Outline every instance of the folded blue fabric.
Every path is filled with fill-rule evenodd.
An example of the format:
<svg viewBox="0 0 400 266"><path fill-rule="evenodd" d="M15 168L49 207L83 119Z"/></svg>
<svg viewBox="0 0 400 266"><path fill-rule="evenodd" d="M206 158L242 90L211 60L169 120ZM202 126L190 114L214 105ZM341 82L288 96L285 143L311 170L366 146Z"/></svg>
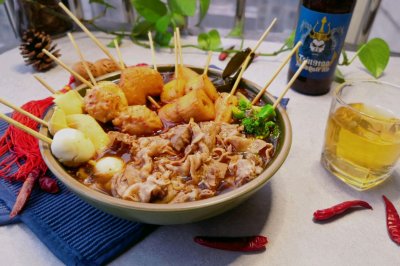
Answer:
<svg viewBox="0 0 400 266"><path fill-rule="evenodd" d="M64 263L68 265L104 265L135 244L154 229L154 226L124 220L102 212L87 204L70 192L64 185L59 183L61 191L57 194L51 194L43 192L38 189L34 190L24 210L16 219L10 220L9 213L14 203L22 184L14 182L9 182L0 177L0 225L4 225L17 222L22 222L27 225L48 248ZM8 126L4 121L0 120L0 137ZM51 173L47 175L54 177ZM13 170L17 169L16 165Z"/></svg>

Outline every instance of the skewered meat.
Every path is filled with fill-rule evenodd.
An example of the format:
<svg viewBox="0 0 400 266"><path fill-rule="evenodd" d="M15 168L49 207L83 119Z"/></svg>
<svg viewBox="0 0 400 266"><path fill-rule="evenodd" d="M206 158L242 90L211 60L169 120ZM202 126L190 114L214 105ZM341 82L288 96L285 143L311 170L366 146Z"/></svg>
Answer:
<svg viewBox="0 0 400 266"><path fill-rule="evenodd" d="M98 83L98 84L95 88L88 90L84 98L85 111L97 120L101 122L105 123L117 117L119 113L127 106L127 101L125 96L121 89L115 83L108 81L103 81Z"/></svg>
<svg viewBox="0 0 400 266"><path fill-rule="evenodd" d="M94 65L96 69L96 77L104 75L108 73L111 73L115 71L119 70L119 66L112 60L108 58L103 58L105 59L101 59L95 62Z"/></svg>
<svg viewBox="0 0 400 266"><path fill-rule="evenodd" d="M87 80L91 79L89 77L89 75L86 70L82 61L78 61L80 62L76 62L72 67L72 69L85 79ZM94 77L97 77L98 75L96 66L92 63L88 61L85 61L90 71ZM75 75L75 84L77 85L82 84L82 83Z"/></svg>

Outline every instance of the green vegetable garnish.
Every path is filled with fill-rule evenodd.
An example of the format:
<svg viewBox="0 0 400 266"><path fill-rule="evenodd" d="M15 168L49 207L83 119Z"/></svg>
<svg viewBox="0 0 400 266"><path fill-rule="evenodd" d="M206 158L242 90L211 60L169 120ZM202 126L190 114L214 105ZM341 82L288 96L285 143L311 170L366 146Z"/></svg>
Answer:
<svg viewBox="0 0 400 266"><path fill-rule="evenodd" d="M279 136L279 128L274 121L276 114L274 109L272 105L267 104L262 107L256 106L252 106L251 102L246 99L242 98L238 101L238 106L233 107L232 110L233 117L237 120L239 120L244 127L244 129L247 134L254 135L256 138L265 139L271 136L275 138Z"/></svg>

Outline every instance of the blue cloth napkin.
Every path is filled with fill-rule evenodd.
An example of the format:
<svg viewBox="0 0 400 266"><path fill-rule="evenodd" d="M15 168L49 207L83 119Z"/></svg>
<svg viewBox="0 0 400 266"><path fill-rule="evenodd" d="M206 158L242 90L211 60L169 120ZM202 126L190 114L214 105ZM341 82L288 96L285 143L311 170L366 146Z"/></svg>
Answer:
<svg viewBox="0 0 400 266"><path fill-rule="evenodd" d="M22 184L15 182L11 183L0 177L0 225L21 222L27 225L48 248L64 263L68 265L103 265L115 258L120 254L134 245L154 229L154 226L124 220L102 212L87 204L70 192L63 184L59 183L61 191L57 194L51 194L35 189L22 213L13 220L9 220L9 213L14 203ZM0 137L8 126L4 121L0 119ZM51 173L47 175L54 177ZM16 165L13 170L17 169ZM0 157L0 161L4 158Z"/></svg>

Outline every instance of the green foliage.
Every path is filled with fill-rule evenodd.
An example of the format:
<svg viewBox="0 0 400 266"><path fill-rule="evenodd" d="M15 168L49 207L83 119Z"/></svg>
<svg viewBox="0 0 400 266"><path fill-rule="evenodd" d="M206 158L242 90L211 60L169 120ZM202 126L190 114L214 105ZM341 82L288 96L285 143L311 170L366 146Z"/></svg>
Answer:
<svg viewBox="0 0 400 266"><path fill-rule="evenodd" d="M390 49L387 43L382 39L378 38L374 38L369 41L365 44L360 47L357 53L359 58L361 62L372 75L376 78L380 77L387 65L389 61L390 55Z"/></svg>
<svg viewBox="0 0 400 266"><path fill-rule="evenodd" d="M0 4L3 4L5 1L6 0L0 0Z"/></svg>
<svg viewBox="0 0 400 266"><path fill-rule="evenodd" d="M218 31L214 29L212 30L211 30L207 33L202 33L198 35L198 44L202 50L217 50L221 45L221 39Z"/></svg>
<svg viewBox="0 0 400 266"><path fill-rule="evenodd" d="M173 12L188 16L194 16L194 15L196 11L196 0L168 0L168 5Z"/></svg>
<svg viewBox="0 0 400 266"><path fill-rule="evenodd" d="M210 0L200 0L200 18L198 24L200 24L202 20L203 20L207 13L209 8L210 2Z"/></svg>
<svg viewBox="0 0 400 266"><path fill-rule="evenodd" d="M114 42L114 40L116 40L119 46L122 42L123 36L121 35L119 35L115 37L107 46L107 47L112 48L116 48Z"/></svg>
<svg viewBox="0 0 400 266"><path fill-rule="evenodd" d="M167 8L165 4L159 0L131 0L131 2L135 8L138 13L145 19L150 22L155 23L161 18L167 14Z"/></svg>

